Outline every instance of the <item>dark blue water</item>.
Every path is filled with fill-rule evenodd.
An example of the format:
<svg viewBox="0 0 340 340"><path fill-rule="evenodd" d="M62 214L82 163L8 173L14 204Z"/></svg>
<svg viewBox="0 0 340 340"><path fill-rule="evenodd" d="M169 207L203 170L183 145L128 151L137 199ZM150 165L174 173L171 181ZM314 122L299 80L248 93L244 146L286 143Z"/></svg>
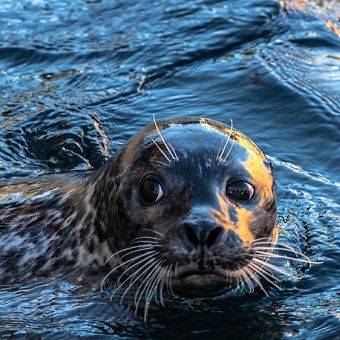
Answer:
<svg viewBox="0 0 340 340"><path fill-rule="evenodd" d="M0 0L0 184L53 172L66 172L99 167L133 134L152 120L152 113L159 119L184 115L198 115L226 122L233 118L235 127L250 136L274 162L276 173L279 215L282 237L297 245L314 260L322 260L324 264L294 268L302 278L296 282L286 279L281 283L283 290L271 289L269 298L256 294L238 298L225 298L205 300L168 300L166 308L153 307L148 325L133 317L128 307L109 303L97 290L61 279L47 283L38 281L0 289L0 336L35 336L67 338L82 335L164 338L334 338L340 336L339 272L340 154L340 74L339 5L331 1L172 1L114 1Z"/></svg>

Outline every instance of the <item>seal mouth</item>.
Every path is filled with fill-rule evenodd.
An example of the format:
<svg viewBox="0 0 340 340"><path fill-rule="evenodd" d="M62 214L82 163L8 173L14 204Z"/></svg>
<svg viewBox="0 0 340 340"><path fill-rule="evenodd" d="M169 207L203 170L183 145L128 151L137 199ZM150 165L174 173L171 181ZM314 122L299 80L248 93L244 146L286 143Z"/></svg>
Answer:
<svg viewBox="0 0 340 340"><path fill-rule="evenodd" d="M225 273L223 273L217 269L213 269L183 268L174 281L174 288L177 294L184 297L207 297L219 295L221 293L225 290L228 284L227 278Z"/></svg>
<svg viewBox="0 0 340 340"><path fill-rule="evenodd" d="M213 271L198 271L193 270L185 272L178 276L178 279L182 280L183 279L188 278L192 276L199 276L201 277L211 275L220 276L220 274L218 274Z"/></svg>
<svg viewBox="0 0 340 340"><path fill-rule="evenodd" d="M180 280L182 284L188 283L200 285L201 287L201 282L207 285L216 281L222 280L226 280L226 278L218 273L217 273L213 271L208 272L202 271L192 271L184 273L178 277L178 280Z"/></svg>

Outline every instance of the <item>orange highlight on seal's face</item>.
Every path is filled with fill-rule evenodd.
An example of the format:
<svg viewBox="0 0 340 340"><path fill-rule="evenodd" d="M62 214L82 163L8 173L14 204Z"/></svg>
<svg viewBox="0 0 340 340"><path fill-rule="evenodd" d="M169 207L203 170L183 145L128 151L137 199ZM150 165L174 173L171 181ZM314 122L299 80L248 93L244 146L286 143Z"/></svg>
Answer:
<svg viewBox="0 0 340 340"><path fill-rule="evenodd" d="M219 211L213 209L212 214L218 224L227 230L232 230L238 235L245 245L250 245L250 243L256 239L252 231L252 227L256 222L259 215L261 215L261 210L265 208L266 204L274 199L273 187L274 181L272 175L271 169L265 165L266 160L265 156L256 145L239 131L229 129L224 131L224 132L228 134L233 142L238 144L246 150L248 154L246 160L242 162L245 169L248 173L252 184L254 185L256 194L258 198L257 205L247 209L240 204L232 201L223 195L218 195L218 202L220 207ZM230 207L232 207L234 217L232 221L230 214ZM273 235L277 235L277 227L273 232Z"/></svg>
<svg viewBox="0 0 340 340"><path fill-rule="evenodd" d="M243 243L249 245L254 239L254 238L249 228L250 223L252 218L251 213L245 209L235 206L237 217L237 222L233 222L230 218L228 211L228 206L226 198L225 198L218 194L218 200L220 207L219 211L213 209L212 214L218 224L228 231L231 230L235 232L239 236Z"/></svg>

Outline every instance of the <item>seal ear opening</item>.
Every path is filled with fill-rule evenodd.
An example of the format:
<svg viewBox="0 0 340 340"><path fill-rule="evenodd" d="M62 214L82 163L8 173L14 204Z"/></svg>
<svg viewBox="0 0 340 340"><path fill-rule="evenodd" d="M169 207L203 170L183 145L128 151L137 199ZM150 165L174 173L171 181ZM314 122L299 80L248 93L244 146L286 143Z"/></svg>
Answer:
<svg viewBox="0 0 340 340"><path fill-rule="evenodd" d="M264 165L272 171L273 171L273 162L269 159L266 157L264 161Z"/></svg>

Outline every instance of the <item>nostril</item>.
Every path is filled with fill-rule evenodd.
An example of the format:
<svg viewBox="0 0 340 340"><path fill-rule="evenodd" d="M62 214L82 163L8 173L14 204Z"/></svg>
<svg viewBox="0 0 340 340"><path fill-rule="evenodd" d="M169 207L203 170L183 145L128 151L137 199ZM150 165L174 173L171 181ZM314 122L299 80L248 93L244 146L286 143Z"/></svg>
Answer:
<svg viewBox="0 0 340 340"><path fill-rule="evenodd" d="M185 223L184 228L188 241L193 244L196 248L199 244L199 238L197 236L196 231L193 226L189 225L190 224L186 224Z"/></svg>
<svg viewBox="0 0 340 340"><path fill-rule="evenodd" d="M188 223L185 223L183 226L187 241L189 241L193 247L197 247L201 245L205 245L208 249L215 244L218 240L223 231L223 227L213 227L208 225L199 226Z"/></svg>
<svg viewBox="0 0 340 340"><path fill-rule="evenodd" d="M224 229L220 227L216 227L209 232L207 236L206 241L207 248L210 248L217 240L220 234L221 234L223 230Z"/></svg>

